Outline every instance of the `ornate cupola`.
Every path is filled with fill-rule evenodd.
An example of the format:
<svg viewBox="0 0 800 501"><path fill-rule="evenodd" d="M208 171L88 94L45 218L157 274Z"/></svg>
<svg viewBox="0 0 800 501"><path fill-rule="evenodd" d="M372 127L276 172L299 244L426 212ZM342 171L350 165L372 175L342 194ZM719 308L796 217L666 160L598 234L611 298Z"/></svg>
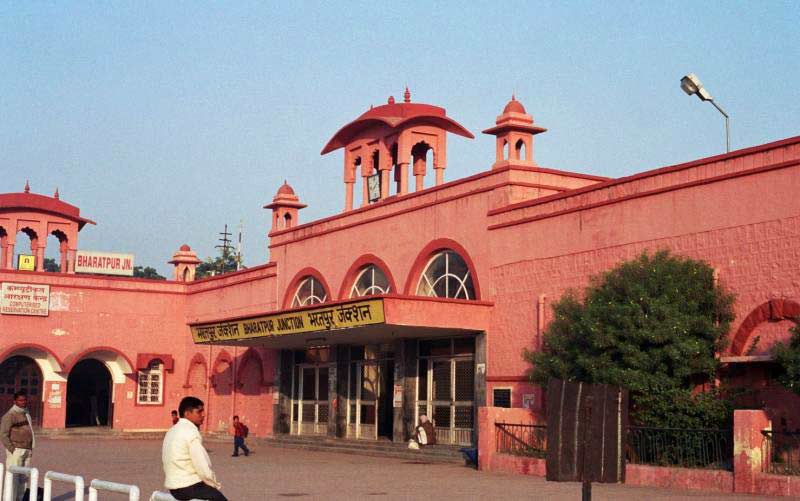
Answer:
<svg viewBox="0 0 800 501"><path fill-rule="evenodd" d="M497 168L509 165L522 165L531 166L535 165L533 147L533 135L544 132L548 129L534 125L533 117L527 113L521 102L513 96L496 120L496 126L483 131L483 133L496 136L496 161L491 168Z"/></svg>
<svg viewBox="0 0 800 501"><path fill-rule="evenodd" d="M432 166L435 172L435 185L443 184L446 165L446 133L450 132L468 138L475 138L468 130L447 116L444 108L427 104L411 103L411 92L405 88L403 103L397 103L391 95L385 105L372 107L355 120L341 128L324 147L321 154L327 154L340 148L344 148L345 212L353 208L354 189L357 178L361 176L362 192L362 207L393 195L402 195L408 193L409 164L414 167L412 173L415 179L415 192L424 189L424 178L428 172L428 151L432 154ZM393 181L394 189L390 189Z"/></svg>
<svg viewBox="0 0 800 501"><path fill-rule="evenodd" d="M271 204L265 205L264 208L272 210L272 227L270 232L293 227L297 225L299 210L308 206L300 202L299 198L286 180L278 190Z"/></svg>
<svg viewBox="0 0 800 501"><path fill-rule="evenodd" d="M169 263L174 265L173 280L186 282L195 280L196 266L201 263L195 252L191 250L190 246L184 243L174 255L172 259Z"/></svg>

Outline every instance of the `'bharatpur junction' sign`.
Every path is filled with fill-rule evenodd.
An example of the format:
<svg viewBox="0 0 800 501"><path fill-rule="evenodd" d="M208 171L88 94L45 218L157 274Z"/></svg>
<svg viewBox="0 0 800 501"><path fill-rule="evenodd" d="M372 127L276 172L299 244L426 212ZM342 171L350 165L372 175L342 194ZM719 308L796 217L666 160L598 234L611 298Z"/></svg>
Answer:
<svg viewBox="0 0 800 501"><path fill-rule="evenodd" d="M383 303L381 299L376 299L299 311L261 316L226 322L192 325L191 330L195 343L208 343L312 332L356 327L384 323Z"/></svg>
<svg viewBox="0 0 800 501"><path fill-rule="evenodd" d="M87 251L77 251L75 261L75 273L84 273L129 276L133 276L134 258L133 254L127 254Z"/></svg>
<svg viewBox="0 0 800 501"><path fill-rule="evenodd" d="M49 308L50 292L49 285L31 284L15 283L3 282L0 291L0 313L5 314L18 315L49 316Z"/></svg>

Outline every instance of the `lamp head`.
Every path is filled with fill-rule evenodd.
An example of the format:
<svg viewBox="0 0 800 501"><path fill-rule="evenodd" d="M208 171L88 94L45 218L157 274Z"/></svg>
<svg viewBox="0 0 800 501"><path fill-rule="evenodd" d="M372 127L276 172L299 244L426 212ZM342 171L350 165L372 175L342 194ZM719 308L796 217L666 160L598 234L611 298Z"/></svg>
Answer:
<svg viewBox="0 0 800 501"><path fill-rule="evenodd" d="M688 95L696 94L701 100L706 101L714 100L709 92L704 88L702 83L696 75L691 73L681 78L681 89Z"/></svg>

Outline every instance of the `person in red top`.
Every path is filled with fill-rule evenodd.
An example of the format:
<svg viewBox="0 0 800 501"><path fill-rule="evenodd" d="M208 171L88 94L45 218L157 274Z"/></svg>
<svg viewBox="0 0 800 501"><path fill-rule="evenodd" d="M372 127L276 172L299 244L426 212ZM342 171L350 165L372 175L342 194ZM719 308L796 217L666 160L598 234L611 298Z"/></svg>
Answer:
<svg viewBox="0 0 800 501"><path fill-rule="evenodd" d="M245 444L245 439L249 433L248 427L240 421L238 416L233 416L234 440L234 449L232 457L239 457L239 447L243 450L245 456L248 456L250 452L249 448Z"/></svg>

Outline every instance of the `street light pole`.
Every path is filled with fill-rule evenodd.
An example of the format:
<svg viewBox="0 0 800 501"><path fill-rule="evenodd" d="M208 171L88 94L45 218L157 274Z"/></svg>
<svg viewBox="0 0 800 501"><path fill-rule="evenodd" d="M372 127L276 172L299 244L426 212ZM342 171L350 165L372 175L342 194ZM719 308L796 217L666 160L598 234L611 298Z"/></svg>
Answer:
<svg viewBox="0 0 800 501"><path fill-rule="evenodd" d="M696 75L691 73L681 78L681 89L688 95L696 95L703 101L708 101L725 117L726 143L726 151L730 153L730 133L729 116L716 102L708 91Z"/></svg>
<svg viewBox="0 0 800 501"><path fill-rule="evenodd" d="M730 152L730 135L729 116L716 102L715 100L711 99L710 101L713 106L723 115L725 120L726 142L726 148L727 152Z"/></svg>

